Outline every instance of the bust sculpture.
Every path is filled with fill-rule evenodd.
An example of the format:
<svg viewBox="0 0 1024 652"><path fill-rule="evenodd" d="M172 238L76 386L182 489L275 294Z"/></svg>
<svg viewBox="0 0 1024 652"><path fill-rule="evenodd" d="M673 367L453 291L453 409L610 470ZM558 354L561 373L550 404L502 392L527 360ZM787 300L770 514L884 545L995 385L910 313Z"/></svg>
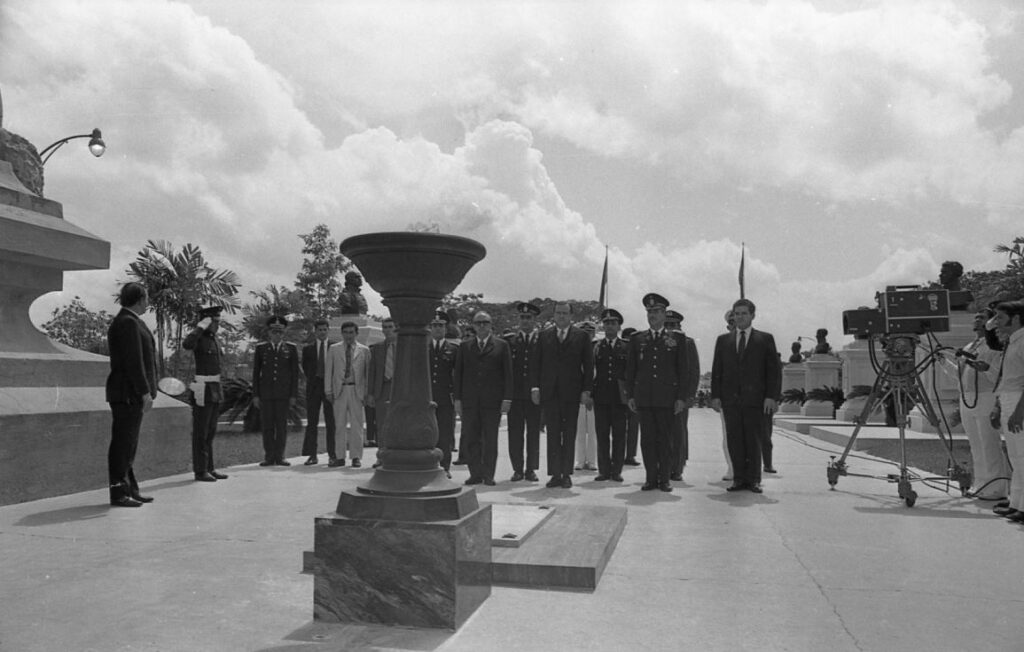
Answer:
<svg viewBox="0 0 1024 652"><path fill-rule="evenodd" d="M365 298L361 292L361 288L363 281L361 274L355 271L348 271L345 276L345 283L340 295L339 300L340 311L342 315L365 315L368 311L368 306Z"/></svg>
<svg viewBox="0 0 1024 652"><path fill-rule="evenodd" d="M816 332L816 337L817 343L813 352L816 354L828 354L833 350L826 340L828 333L827 329L819 328Z"/></svg>
<svg viewBox="0 0 1024 652"><path fill-rule="evenodd" d="M15 178L29 190L39 196L43 194L43 167L36 148L31 142L19 135L10 132L3 128L3 114L2 97L0 97L0 161L6 161L10 163Z"/></svg>
<svg viewBox="0 0 1024 652"><path fill-rule="evenodd" d="M799 363L803 362L803 358L801 352L801 345L799 341L792 342L791 348L792 354L789 359L789 363Z"/></svg>

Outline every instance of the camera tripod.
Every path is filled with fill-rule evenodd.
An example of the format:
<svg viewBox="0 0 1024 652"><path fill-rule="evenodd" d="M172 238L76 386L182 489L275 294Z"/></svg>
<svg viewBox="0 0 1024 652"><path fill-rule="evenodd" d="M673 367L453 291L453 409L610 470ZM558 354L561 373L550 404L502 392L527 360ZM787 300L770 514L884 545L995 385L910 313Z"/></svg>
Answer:
<svg viewBox="0 0 1024 652"><path fill-rule="evenodd" d="M898 494L908 507L914 507L918 494L911 488L914 481L944 480L958 482L962 495L966 495L971 483L971 473L952 460L952 439L948 430L944 433L937 413L926 395L920 376L921 372L934 362L934 353L919 365L915 365L914 354L921 339L917 334L880 335L885 359L880 367L875 356L874 341L869 349L873 366L878 373L865 405L859 416L854 419L856 426L844 451L838 460L833 455L827 469L828 484L833 491L840 476L866 477L884 479L897 484ZM888 400L893 403L899 438L899 473L882 477L848 472L846 460L869 416ZM912 406L917 406L935 429L949 452L951 462L946 476L929 478L912 477L908 470L905 432L908 421L908 412Z"/></svg>

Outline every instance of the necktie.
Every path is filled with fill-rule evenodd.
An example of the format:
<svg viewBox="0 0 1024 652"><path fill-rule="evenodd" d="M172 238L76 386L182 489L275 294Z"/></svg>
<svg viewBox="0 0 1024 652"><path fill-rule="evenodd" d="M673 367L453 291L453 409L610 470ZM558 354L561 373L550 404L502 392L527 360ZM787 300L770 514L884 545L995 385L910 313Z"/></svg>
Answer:
<svg viewBox="0 0 1024 652"><path fill-rule="evenodd" d="M352 377L352 343L346 343L346 354L345 377L345 382L349 382Z"/></svg>
<svg viewBox="0 0 1024 652"><path fill-rule="evenodd" d="M394 348L390 342L386 343L385 366L385 381L391 380L393 376L394 364Z"/></svg>
<svg viewBox="0 0 1024 652"><path fill-rule="evenodd" d="M745 351L746 345L746 334L745 330L740 332L740 336L737 351L738 356L742 358Z"/></svg>
<svg viewBox="0 0 1024 652"><path fill-rule="evenodd" d="M564 342L566 335L566 331L562 329L559 329L558 334L559 343L560 342Z"/></svg>
<svg viewBox="0 0 1024 652"><path fill-rule="evenodd" d="M318 378L323 378L325 373L325 343L321 341L318 341L317 368L316 374Z"/></svg>

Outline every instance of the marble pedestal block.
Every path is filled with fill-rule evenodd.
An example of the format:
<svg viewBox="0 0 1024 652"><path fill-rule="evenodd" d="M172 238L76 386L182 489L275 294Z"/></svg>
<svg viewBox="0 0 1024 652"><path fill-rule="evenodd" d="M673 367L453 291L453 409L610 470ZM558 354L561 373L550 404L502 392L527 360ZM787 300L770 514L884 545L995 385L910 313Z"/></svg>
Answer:
<svg viewBox="0 0 1024 652"><path fill-rule="evenodd" d="M782 370L782 392L791 389L805 389L804 383L805 379L806 369L804 363L789 363L784 366ZM791 403L782 403L779 409L779 413L784 414L799 414L801 410L801 405L795 401Z"/></svg>
<svg viewBox="0 0 1024 652"><path fill-rule="evenodd" d="M314 620L326 622L367 623L456 630L491 593L491 507L482 506L459 520L422 522L351 518L334 513L315 518Z"/></svg>
<svg viewBox="0 0 1024 652"><path fill-rule="evenodd" d="M825 387L839 387L839 375L842 364L838 358L827 354L814 354L804 363L806 366L805 387L808 392ZM823 417L833 417L835 410L834 405L828 401L821 401L807 400L800 411L803 416Z"/></svg>

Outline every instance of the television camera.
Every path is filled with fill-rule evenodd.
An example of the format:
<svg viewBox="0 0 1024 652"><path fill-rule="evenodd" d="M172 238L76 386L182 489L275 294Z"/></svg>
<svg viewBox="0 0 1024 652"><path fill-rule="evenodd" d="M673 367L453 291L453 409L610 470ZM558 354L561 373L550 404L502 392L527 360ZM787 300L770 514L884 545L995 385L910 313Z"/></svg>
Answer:
<svg viewBox="0 0 1024 652"><path fill-rule="evenodd" d="M949 318L950 314L950 291L943 288L923 288L919 286L887 286L886 291L876 293L877 308L861 308L843 312L843 324L844 334L862 337L890 334L917 334L946 332L950 330Z"/></svg>

